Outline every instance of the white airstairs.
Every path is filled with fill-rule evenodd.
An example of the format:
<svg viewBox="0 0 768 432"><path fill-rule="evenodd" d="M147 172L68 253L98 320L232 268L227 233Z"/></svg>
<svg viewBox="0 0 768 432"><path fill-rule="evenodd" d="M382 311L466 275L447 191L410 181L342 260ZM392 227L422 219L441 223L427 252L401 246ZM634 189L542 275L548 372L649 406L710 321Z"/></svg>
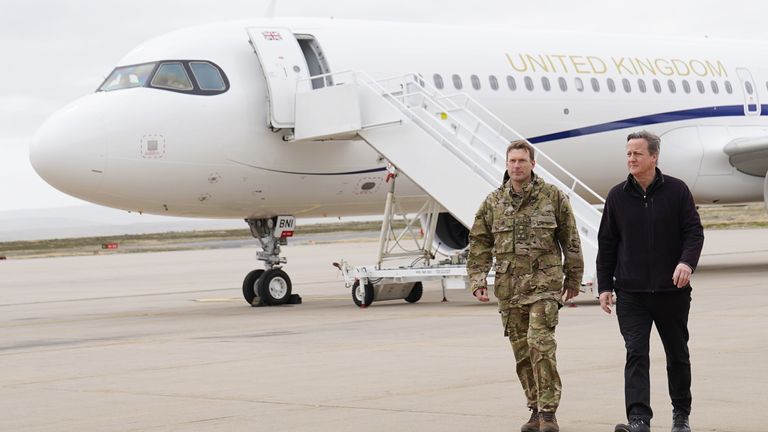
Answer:
<svg viewBox="0 0 768 432"><path fill-rule="evenodd" d="M370 302L399 298L416 302L421 295L421 281L438 278L444 289L467 287L465 256L454 256L437 263L431 250L438 211L446 211L468 228L472 225L475 213L486 196L501 185L505 170L505 151L509 141L524 138L465 93L444 95L415 73L377 81L364 73L350 71L316 76L298 82L295 103L294 140L341 139L362 139L390 162L393 176L398 173L406 176L432 198L413 219L398 211L393 177L387 199L377 265L354 266L343 260L339 265L348 287L352 287L355 303L366 307ZM581 236L585 267L583 290L597 296L595 277L595 261L597 250L597 233L601 215L595 206L605 202L601 197L537 148L535 173L568 194ZM407 236L415 242L416 250L403 253L392 253L391 244L400 245ZM405 220L406 227L401 234L395 234L391 224L399 214ZM389 260L413 257L411 264L387 268L384 263ZM307 81L321 79L332 84L315 89ZM425 231L422 238L414 233L416 219L420 220Z"/></svg>

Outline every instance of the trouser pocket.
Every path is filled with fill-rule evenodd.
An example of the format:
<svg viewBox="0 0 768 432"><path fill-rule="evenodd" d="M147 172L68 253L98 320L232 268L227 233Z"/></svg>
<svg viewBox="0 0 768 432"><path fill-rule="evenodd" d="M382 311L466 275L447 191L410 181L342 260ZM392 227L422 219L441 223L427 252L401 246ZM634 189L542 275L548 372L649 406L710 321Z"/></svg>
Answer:
<svg viewBox="0 0 768 432"><path fill-rule="evenodd" d="M545 310L545 315L546 325L551 328L556 327L559 322L559 304L554 301L546 301Z"/></svg>

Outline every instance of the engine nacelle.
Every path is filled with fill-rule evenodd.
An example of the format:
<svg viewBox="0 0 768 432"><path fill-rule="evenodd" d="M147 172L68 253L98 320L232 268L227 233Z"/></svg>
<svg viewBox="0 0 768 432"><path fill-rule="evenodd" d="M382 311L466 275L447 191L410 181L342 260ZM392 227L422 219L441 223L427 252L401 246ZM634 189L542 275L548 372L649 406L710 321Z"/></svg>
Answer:
<svg viewBox="0 0 768 432"><path fill-rule="evenodd" d="M467 249L469 244L469 230L449 213L439 213L432 248L433 251L446 256L454 255ZM421 220L423 229L427 230L427 219L425 215Z"/></svg>
<svg viewBox="0 0 768 432"><path fill-rule="evenodd" d="M766 175L764 179L764 204L766 208L767 211L768 209L768 173L766 173Z"/></svg>

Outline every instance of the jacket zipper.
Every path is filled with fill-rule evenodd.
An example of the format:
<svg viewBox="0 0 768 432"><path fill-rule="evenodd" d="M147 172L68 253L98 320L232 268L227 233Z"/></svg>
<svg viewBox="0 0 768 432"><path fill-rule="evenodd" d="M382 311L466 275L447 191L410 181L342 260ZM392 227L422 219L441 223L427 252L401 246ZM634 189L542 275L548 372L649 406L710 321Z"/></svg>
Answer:
<svg viewBox="0 0 768 432"><path fill-rule="evenodd" d="M651 225L651 210L649 210L648 201L648 196L645 192L643 195L643 205L644 209L646 226L645 227L646 231L646 235L648 239L648 247L647 254L648 260L647 267L649 278L649 282L651 283L650 290L651 294L655 292L655 288L652 262L653 244L652 232Z"/></svg>

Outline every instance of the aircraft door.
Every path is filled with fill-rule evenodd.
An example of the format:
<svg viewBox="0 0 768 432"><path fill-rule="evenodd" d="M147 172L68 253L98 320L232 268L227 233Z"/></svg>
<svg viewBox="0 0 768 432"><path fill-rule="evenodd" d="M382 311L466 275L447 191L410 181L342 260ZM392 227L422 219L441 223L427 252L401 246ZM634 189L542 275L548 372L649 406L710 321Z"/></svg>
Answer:
<svg viewBox="0 0 768 432"><path fill-rule="evenodd" d="M289 29L280 27L251 27L246 29L250 38L250 42L256 53L264 72L268 91L269 103L269 117L270 125L275 128L293 128L295 123L294 114L295 96L298 81L309 77L309 72L303 52L296 38ZM303 85L310 87L309 81L303 81Z"/></svg>
<svg viewBox="0 0 768 432"><path fill-rule="evenodd" d="M746 115L751 116L759 116L761 112L761 108L755 84L751 74L746 68L737 68L737 72L744 97L744 110Z"/></svg>

